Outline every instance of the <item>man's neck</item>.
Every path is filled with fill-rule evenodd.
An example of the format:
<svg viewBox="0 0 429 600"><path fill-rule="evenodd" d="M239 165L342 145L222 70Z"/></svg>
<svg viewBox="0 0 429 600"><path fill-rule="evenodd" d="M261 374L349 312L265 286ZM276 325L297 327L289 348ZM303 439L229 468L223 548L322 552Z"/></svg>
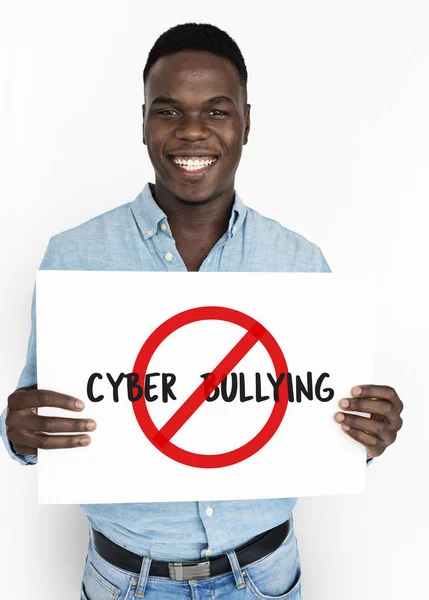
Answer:
<svg viewBox="0 0 429 600"><path fill-rule="evenodd" d="M218 239L224 234L227 229L231 214L232 207L234 200L234 190L220 195L220 196L206 203L194 205L190 204L185 204L161 188L150 184L150 188L153 196L158 205L164 212L167 216L169 224L174 236L199 239L208 237Z"/></svg>

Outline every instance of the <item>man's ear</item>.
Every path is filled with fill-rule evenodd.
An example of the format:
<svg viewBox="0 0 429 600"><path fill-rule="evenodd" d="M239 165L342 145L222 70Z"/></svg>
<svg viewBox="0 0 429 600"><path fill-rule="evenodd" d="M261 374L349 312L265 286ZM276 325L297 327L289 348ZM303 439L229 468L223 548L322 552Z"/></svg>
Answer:
<svg viewBox="0 0 429 600"><path fill-rule="evenodd" d="M145 121L145 104L143 104L142 107L142 114L143 118L142 129L142 140L144 145L146 145L145 132L144 133Z"/></svg>
<svg viewBox="0 0 429 600"><path fill-rule="evenodd" d="M247 144L248 140L248 134L249 136L251 122L250 121L250 112L251 106L250 104L246 104L245 123L245 129L244 134L243 145Z"/></svg>

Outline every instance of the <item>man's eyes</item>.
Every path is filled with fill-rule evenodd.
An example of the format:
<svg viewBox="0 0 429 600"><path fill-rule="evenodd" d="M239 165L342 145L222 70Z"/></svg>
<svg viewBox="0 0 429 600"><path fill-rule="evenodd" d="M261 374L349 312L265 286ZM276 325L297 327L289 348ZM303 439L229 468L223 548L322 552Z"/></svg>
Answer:
<svg viewBox="0 0 429 600"><path fill-rule="evenodd" d="M219 113L219 115L212 115L215 116L220 116L229 114L227 112L216 109L212 109L209 113ZM178 112L172 109L164 109L166 110L157 111L157 114L161 114L164 115L167 113L177 113ZM171 115L167 115L165 116L169 116Z"/></svg>

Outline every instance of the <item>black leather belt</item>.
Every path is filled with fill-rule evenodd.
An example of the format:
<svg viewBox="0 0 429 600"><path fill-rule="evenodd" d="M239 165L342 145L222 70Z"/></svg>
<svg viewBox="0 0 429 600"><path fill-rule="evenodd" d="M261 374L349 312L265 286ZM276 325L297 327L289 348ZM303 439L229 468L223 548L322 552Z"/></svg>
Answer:
<svg viewBox="0 0 429 600"><path fill-rule="evenodd" d="M175 580L183 581L200 579L217 575L231 571L230 561L225 553L217 557L197 562L167 562L152 560L150 566L149 575L169 578ZM248 542L235 550L240 567L242 568L251 563L262 558L277 549L285 539L290 529L290 520L289 520L253 538ZM139 575L141 570L142 562L142 557L118 545L91 527L94 549L107 561L121 569L129 571Z"/></svg>

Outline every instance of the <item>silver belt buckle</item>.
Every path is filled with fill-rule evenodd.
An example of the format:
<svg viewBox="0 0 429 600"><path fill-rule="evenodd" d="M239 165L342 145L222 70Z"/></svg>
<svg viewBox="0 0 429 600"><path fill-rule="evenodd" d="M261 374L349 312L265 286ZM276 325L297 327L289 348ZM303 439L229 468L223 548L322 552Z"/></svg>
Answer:
<svg viewBox="0 0 429 600"><path fill-rule="evenodd" d="M204 562L194 563L168 563L169 573L171 579L177 581L181 581L196 580L206 578L210 576L210 564L209 560Z"/></svg>

